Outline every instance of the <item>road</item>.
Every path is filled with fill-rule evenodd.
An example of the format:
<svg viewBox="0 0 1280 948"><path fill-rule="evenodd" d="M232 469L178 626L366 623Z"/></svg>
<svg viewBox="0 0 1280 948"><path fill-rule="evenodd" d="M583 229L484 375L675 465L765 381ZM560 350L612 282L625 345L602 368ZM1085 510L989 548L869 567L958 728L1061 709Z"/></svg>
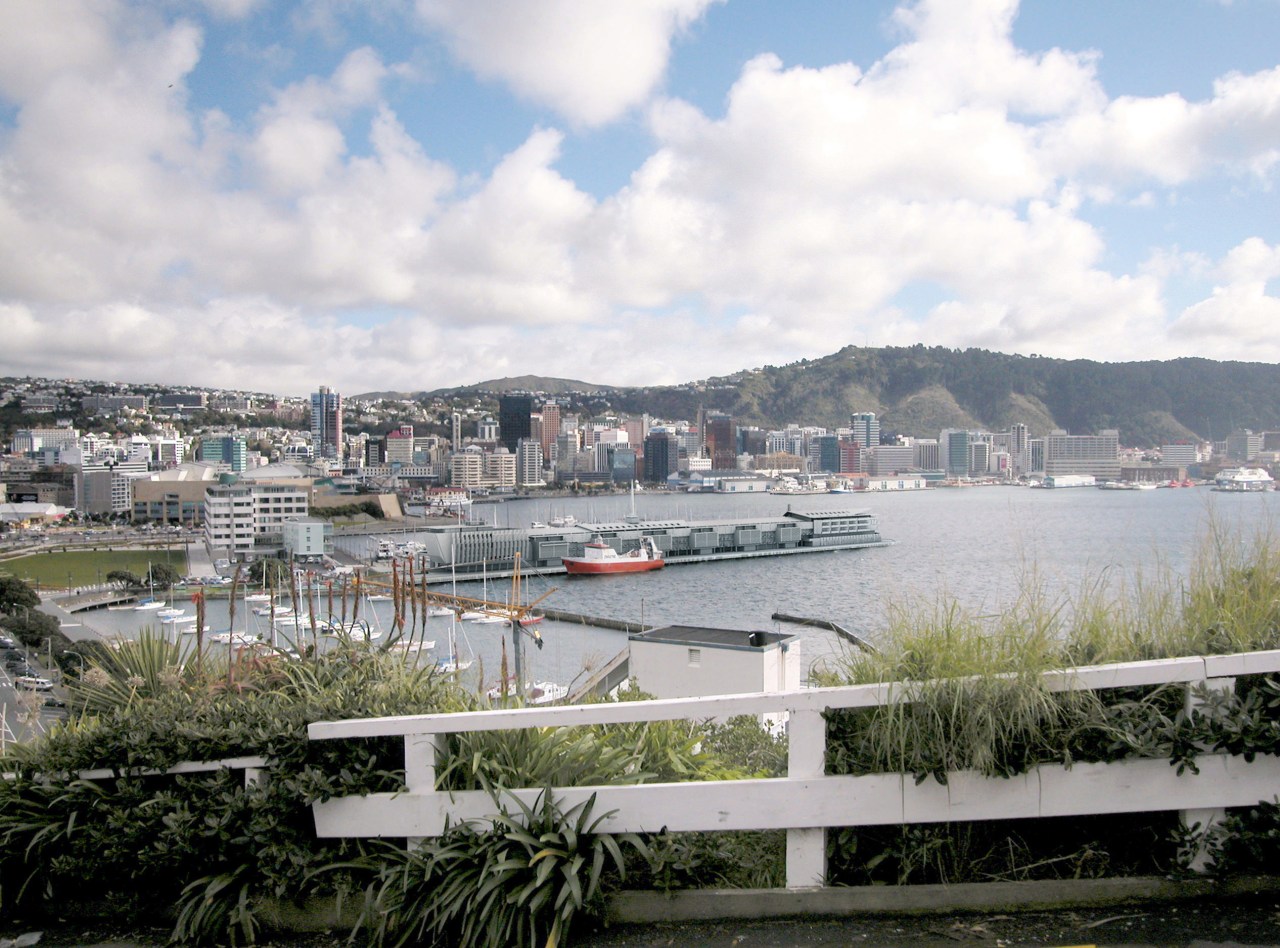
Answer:
<svg viewBox="0 0 1280 948"><path fill-rule="evenodd" d="M0 745L7 747L11 742L26 743L45 733L53 722L65 716L65 709L45 707L45 699L53 696L61 696L61 689L56 686L54 693L18 689L14 683L15 676L0 665ZM27 661L37 675L56 681L61 675L57 669L50 670L46 662L42 662L37 653L20 645L16 646L27 655Z"/></svg>

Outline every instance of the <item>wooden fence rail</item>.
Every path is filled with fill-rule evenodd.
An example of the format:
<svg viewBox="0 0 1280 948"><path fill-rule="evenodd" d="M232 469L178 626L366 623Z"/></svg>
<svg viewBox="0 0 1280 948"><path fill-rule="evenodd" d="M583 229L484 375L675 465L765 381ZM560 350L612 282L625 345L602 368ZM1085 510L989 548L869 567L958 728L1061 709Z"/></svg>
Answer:
<svg viewBox="0 0 1280 948"><path fill-rule="evenodd" d="M1249 762L1235 756L1208 753L1197 758L1198 773L1177 773L1167 759L1129 759L1107 764L1042 765L1014 778L990 778L967 772L949 774L945 785L929 780L917 785L908 774L825 775L826 731L823 711L913 700L920 684L893 683L758 694L376 718L310 724L310 739L403 737L407 791L330 799L312 805L319 837L421 837L439 835L448 823L494 816L494 800L484 791L436 791L436 757L448 733L727 717L738 715L786 714L789 740L787 776L781 778L551 789L567 807L597 795L597 813L612 812L599 826L599 832L787 830L787 887L817 887L825 882L825 831L832 827L1066 816L1147 811L1179 811L1186 823L1208 827L1228 807L1249 805L1275 796L1280 786L1280 758L1262 755ZM1236 677L1280 671L1280 650L1072 668L1045 673L1042 681L1049 691L1093 690L1172 683L1230 689ZM503 791L532 804L540 788Z"/></svg>

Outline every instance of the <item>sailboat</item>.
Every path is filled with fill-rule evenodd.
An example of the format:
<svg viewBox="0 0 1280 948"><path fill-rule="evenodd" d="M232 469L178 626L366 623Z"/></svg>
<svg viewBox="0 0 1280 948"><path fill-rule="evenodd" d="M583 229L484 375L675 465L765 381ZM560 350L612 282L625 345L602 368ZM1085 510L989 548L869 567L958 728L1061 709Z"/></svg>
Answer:
<svg viewBox="0 0 1280 948"><path fill-rule="evenodd" d="M451 619L448 640L449 650L447 658L440 660L437 664L437 669L444 673L456 673L469 668L472 664L472 660L462 661L458 657L456 635L457 623L456 619ZM452 587L453 595L456 599L456 553L451 555Z"/></svg>
<svg viewBox="0 0 1280 948"><path fill-rule="evenodd" d="M164 607L164 600L156 599L154 595L154 583L149 569L148 574L148 579L150 590L150 595L136 603L133 607L135 611L154 610L158 610Z"/></svg>
<svg viewBox="0 0 1280 948"><path fill-rule="evenodd" d="M456 634L456 623L451 621L448 642L449 650L448 657L440 660L436 666L438 670L444 673L456 673L470 668L473 663L473 659L461 660L458 656Z"/></svg>
<svg viewBox="0 0 1280 948"><path fill-rule="evenodd" d="M185 609L174 606L173 599L173 591L171 586L168 606L157 611L156 615L160 618L162 622L172 622L184 615Z"/></svg>

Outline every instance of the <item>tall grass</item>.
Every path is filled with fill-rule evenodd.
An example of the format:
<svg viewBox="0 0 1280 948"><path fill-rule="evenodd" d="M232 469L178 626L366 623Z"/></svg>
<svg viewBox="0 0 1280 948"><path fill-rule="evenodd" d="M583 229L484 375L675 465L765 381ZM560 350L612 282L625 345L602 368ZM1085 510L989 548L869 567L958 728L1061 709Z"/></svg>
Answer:
<svg viewBox="0 0 1280 948"><path fill-rule="evenodd" d="M1158 701L1153 694L1049 693L1043 684L1044 671L1082 665L1264 649L1280 646L1280 547L1268 525L1247 537L1213 524L1185 579L1161 565L1128 581L1103 574L1085 579L1074 593L1054 599L1045 594L1033 571L1023 579L1014 603L996 614L978 614L953 603L898 605L890 609L887 629L874 652L850 652L812 675L818 684L894 683L903 701L868 710L831 713L830 767L837 772L897 771L944 781L948 771L973 770L992 776L1019 773L1039 762L1057 760L1068 763L1085 748L1091 756L1128 741L1115 714L1107 712L1107 703Z"/></svg>

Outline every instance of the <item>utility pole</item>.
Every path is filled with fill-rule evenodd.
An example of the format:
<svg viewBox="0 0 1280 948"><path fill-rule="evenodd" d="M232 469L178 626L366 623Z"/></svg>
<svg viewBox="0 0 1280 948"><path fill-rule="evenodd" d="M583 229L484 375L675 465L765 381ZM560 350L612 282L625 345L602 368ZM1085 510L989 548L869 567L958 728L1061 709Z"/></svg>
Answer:
<svg viewBox="0 0 1280 948"><path fill-rule="evenodd" d="M519 594L520 572L520 551L514 553L512 602L510 604L510 620L515 681L515 695L523 701L525 693L522 630L519 622L520 614L520 598Z"/></svg>

